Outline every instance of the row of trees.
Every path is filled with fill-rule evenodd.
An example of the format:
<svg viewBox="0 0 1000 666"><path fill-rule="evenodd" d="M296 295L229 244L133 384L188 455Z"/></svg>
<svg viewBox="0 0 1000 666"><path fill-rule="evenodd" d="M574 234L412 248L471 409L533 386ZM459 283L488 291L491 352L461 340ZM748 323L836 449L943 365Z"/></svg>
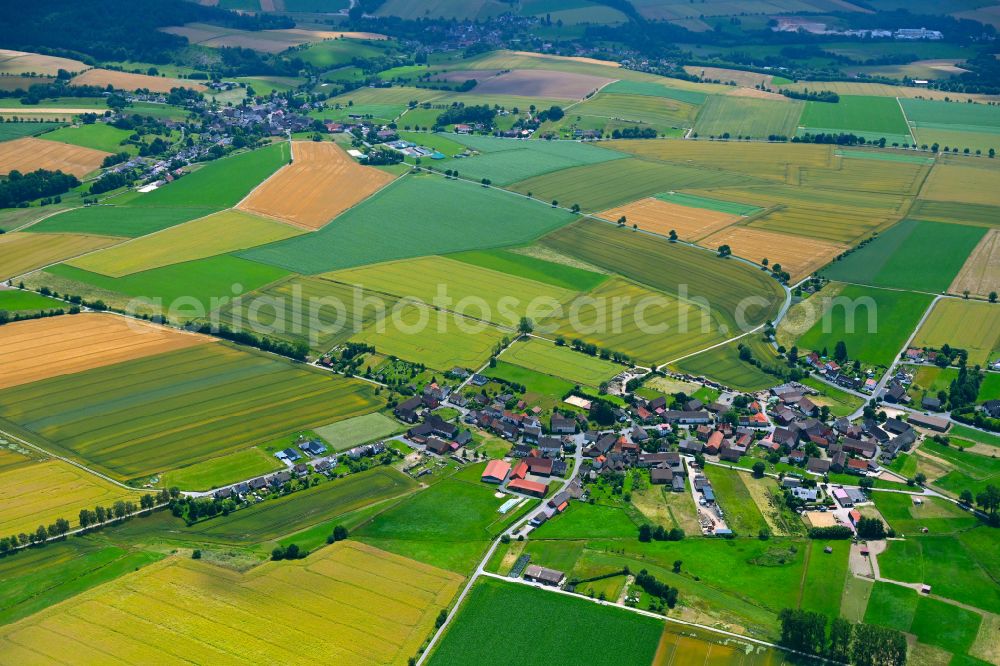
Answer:
<svg viewBox="0 0 1000 666"><path fill-rule="evenodd" d="M841 618L834 618L827 633L828 618L824 614L805 610L785 608L779 613L781 625L781 644L793 650L823 657L842 663L850 663L859 666L905 666L907 657L906 637L902 632L874 625L854 624Z"/></svg>
<svg viewBox="0 0 1000 666"><path fill-rule="evenodd" d="M79 181L75 176L58 171L40 169L23 175L19 170L12 170L6 179L0 182L0 208L9 208L42 197L48 197L60 195L79 185Z"/></svg>
<svg viewBox="0 0 1000 666"><path fill-rule="evenodd" d="M649 524L643 524L639 529L639 533L638 537L640 542L661 541L679 541L685 538L685 533L683 529L676 527L666 530L661 524L654 527Z"/></svg>

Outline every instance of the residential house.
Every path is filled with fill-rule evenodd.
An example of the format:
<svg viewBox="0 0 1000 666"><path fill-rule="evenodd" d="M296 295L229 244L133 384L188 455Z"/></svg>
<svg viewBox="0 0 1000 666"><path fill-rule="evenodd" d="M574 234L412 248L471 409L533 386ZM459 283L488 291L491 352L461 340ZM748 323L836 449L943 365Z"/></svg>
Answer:
<svg viewBox="0 0 1000 666"><path fill-rule="evenodd" d="M418 420L417 410L421 408L423 403L421 397L412 397L394 407L394 415L399 419L407 423L416 423Z"/></svg>
<svg viewBox="0 0 1000 666"><path fill-rule="evenodd" d="M558 414L553 414L550 419L550 431L555 434L575 434L577 425L574 419L564 417Z"/></svg>
<svg viewBox="0 0 1000 666"><path fill-rule="evenodd" d="M712 418L708 412L702 411L667 410L663 413L663 417L668 423L684 425L694 425L710 423Z"/></svg>
<svg viewBox="0 0 1000 666"><path fill-rule="evenodd" d="M831 465L831 461L815 457L811 457L807 460L806 469L814 473L821 474L825 474L829 472Z"/></svg>
<svg viewBox="0 0 1000 666"><path fill-rule="evenodd" d="M672 483L674 478L674 472L669 467L663 466L658 466L650 469L650 479L652 484L663 484Z"/></svg>

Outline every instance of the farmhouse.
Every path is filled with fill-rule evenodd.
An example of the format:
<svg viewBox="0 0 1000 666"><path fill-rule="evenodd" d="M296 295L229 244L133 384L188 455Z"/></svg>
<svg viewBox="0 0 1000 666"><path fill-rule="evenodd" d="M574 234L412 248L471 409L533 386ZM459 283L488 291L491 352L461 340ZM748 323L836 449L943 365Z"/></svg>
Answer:
<svg viewBox="0 0 1000 666"><path fill-rule="evenodd" d="M502 460L491 460L487 465L481 477L481 480L488 483L502 484L506 479L511 469L510 464Z"/></svg>
<svg viewBox="0 0 1000 666"><path fill-rule="evenodd" d="M550 431L555 434L574 434L576 431L576 421L571 418L567 418L557 414L553 414L550 419Z"/></svg>
<svg viewBox="0 0 1000 666"><path fill-rule="evenodd" d="M551 586L560 586L565 579L565 574L557 570L547 568L536 565L529 565L525 570L523 579Z"/></svg>
<svg viewBox="0 0 1000 666"><path fill-rule="evenodd" d="M507 484L507 489L513 491L535 496L541 498L547 494L549 485L520 478L516 478Z"/></svg>
<svg viewBox="0 0 1000 666"><path fill-rule="evenodd" d="M909 415L909 423L914 426L928 429L940 432L946 432L950 425L949 421L941 418L928 416L920 414L913 413Z"/></svg>

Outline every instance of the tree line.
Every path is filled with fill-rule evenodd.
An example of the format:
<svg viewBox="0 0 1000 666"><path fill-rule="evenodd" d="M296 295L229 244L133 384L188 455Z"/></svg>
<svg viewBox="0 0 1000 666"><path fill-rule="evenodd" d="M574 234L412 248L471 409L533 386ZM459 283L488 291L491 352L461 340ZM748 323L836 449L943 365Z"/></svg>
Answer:
<svg viewBox="0 0 1000 666"><path fill-rule="evenodd" d="M59 170L51 171L43 169L38 170L24 174L17 170L12 170L6 179L0 182L0 208L8 208L17 206L41 197L49 197L63 194L80 184L79 180L71 174L66 174Z"/></svg>
<svg viewBox="0 0 1000 666"><path fill-rule="evenodd" d="M821 613L798 609L785 608L779 614L781 629L780 644L790 649L844 663L849 663L858 666L905 666L907 658L907 644L905 635L899 631L879 626L863 624L853 624L842 618L834 618L827 631L828 617Z"/></svg>

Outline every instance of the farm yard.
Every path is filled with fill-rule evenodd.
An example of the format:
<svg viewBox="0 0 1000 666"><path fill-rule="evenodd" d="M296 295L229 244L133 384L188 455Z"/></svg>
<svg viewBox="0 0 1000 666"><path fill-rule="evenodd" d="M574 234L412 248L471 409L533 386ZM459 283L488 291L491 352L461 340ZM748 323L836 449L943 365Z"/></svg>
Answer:
<svg viewBox="0 0 1000 666"><path fill-rule="evenodd" d="M7 174L15 170L25 173L41 169L53 171L59 170L78 177L82 177L98 169L103 161L110 153L98 150L30 137L25 137L0 143L0 174Z"/></svg>
<svg viewBox="0 0 1000 666"><path fill-rule="evenodd" d="M349 660L362 658L381 664L398 663L413 655L432 627L435 614L458 591L459 576L355 543L346 543L322 550L307 561L266 564L246 574L173 557L80 595L70 603L0 629L12 659L29 661L49 658L64 645L63 630L72 627L81 629L72 649L82 659L100 659L113 640L115 651L135 660L176 658L179 653L203 660L239 660L251 657L311 659L332 658ZM281 623L251 610L264 597L277 604L296 620ZM87 639L83 628L95 622L114 622L115 633ZM194 614L171 603L180 588L201 611ZM342 639L335 644L308 638L320 634L334 634ZM167 624L171 630L149 635L149 625ZM207 643L205 629L214 626Z"/></svg>
<svg viewBox="0 0 1000 666"><path fill-rule="evenodd" d="M392 181L392 177L383 171L359 165L334 143L293 142L291 150L296 159L258 187L237 207L242 210L278 219L309 229L319 229L346 209L355 205Z"/></svg>
<svg viewBox="0 0 1000 666"><path fill-rule="evenodd" d="M85 461L122 480L169 470L263 442L297 428L316 426L375 410L376 400L371 389L358 381L337 378L258 353L241 351L220 343L197 346L33 382L0 391L0 420L19 426L52 448Z"/></svg>

